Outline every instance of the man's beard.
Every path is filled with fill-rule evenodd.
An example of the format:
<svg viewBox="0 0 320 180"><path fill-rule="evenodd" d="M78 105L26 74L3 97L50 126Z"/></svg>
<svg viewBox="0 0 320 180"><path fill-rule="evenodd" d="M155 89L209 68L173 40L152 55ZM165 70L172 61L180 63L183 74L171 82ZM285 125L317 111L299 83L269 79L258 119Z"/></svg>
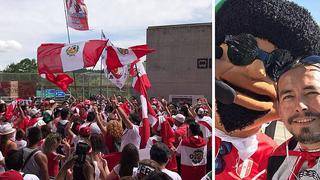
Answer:
<svg viewBox="0 0 320 180"><path fill-rule="evenodd" d="M294 132L291 127L289 130L288 128L288 130L298 142L305 144L311 144L315 143L320 142L320 133L316 133L312 132L312 131L311 127L303 127L302 129L301 127L299 134ZM320 119L320 113L309 112L305 112L304 115L304 117L308 118L312 117L317 118L313 121L319 121ZM299 117L299 114L296 114L288 118L288 124L291 125L294 123L293 120ZM318 131L320 132L320 130Z"/></svg>
<svg viewBox="0 0 320 180"><path fill-rule="evenodd" d="M315 143L320 142L320 134L313 134L310 129L311 128L306 127L302 127L304 128L301 128L300 133L298 134L293 133L290 129L289 131L298 142L305 144L311 144Z"/></svg>

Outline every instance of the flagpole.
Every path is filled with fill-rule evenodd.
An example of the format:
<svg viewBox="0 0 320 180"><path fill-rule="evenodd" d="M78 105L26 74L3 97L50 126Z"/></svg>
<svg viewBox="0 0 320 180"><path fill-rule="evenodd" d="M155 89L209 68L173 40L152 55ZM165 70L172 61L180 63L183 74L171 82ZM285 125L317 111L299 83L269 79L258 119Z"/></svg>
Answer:
<svg viewBox="0 0 320 180"><path fill-rule="evenodd" d="M102 94L102 88L101 90L102 84L102 72L103 74L102 69L102 58L100 58L100 72L101 70L100 75L100 97ZM101 41L103 38L103 31L101 28Z"/></svg>
<svg viewBox="0 0 320 180"><path fill-rule="evenodd" d="M68 26L68 22L67 13L66 6L67 0L63 0L64 8L65 17L66 23L67 34L68 40L68 44L69 44L71 43L70 38L70 34ZM76 77L74 72L72 72L73 74L74 81L75 93L76 98L77 96L77 88L76 81Z"/></svg>
<svg viewBox="0 0 320 180"><path fill-rule="evenodd" d="M68 40L68 44L70 44L70 34L68 26L68 21L66 7L67 0L63 0L64 8L65 17L66 23L67 34Z"/></svg>

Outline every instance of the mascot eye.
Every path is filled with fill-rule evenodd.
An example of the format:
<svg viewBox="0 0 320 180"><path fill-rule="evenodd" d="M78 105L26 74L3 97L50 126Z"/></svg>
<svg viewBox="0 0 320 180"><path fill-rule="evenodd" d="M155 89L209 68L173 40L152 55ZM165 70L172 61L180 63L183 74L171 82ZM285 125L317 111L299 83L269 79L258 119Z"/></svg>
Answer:
<svg viewBox="0 0 320 180"><path fill-rule="evenodd" d="M257 43L253 35L247 34L241 34L237 36L230 36L232 35L227 36L225 41L228 46L228 51L227 53L231 63L235 65L242 66L248 65L250 64L256 59L258 50Z"/></svg>

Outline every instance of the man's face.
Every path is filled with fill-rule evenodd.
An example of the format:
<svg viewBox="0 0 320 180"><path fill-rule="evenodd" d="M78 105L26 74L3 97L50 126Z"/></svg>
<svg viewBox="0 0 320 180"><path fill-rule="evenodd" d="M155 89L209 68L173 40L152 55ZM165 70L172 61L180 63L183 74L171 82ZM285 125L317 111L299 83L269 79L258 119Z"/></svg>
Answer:
<svg viewBox="0 0 320 180"><path fill-rule="evenodd" d="M290 70L281 76L278 82L278 92L279 96L278 107L280 116L283 121L285 126L292 135L300 142L304 144L312 144L316 142L320 142L320 69L314 66L300 66L291 70Z"/></svg>
<svg viewBox="0 0 320 180"><path fill-rule="evenodd" d="M274 104L276 98L276 94L273 82L266 74L263 62L259 59L255 59L252 64L245 66L237 66L231 63L227 53L228 49L227 43L220 46L223 50L223 54L221 58L216 61L216 70L215 72L216 78L225 82L236 90L236 96L235 101L232 105L227 105L217 102L217 111L219 115L215 117L218 119L215 124L218 129L225 131L229 125L229 129L236 127L235 129L241 129L241 134L247 130L252 131L246 135L253 134L259 130L262 124L278 118L278 115L275 109ZM273 44L266 40L256 38L258 48L270 53L277 48Z"/></svg>

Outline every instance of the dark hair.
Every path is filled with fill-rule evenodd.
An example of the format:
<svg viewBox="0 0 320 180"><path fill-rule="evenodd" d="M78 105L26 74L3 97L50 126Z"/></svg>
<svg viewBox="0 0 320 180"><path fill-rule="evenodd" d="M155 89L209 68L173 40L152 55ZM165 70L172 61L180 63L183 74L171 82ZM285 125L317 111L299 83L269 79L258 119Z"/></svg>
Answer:
<svg viewBox="0 0 320 180"><path fill-rule="evenodd" d="M87 116L87 121L92 122L95 120L96 116L97 115L93 112L89 112Z"/></svg>
<svg viewBox="0 0 320 180"><path fill-rule="evenodd" d="M219 45L223 43L226 35L237 35L241 33L246 33L267 40L272 43L277 47L281 49L286 49L290 51L294 58L308 54L318 54L320 47L318 42L320 38L320 31L318 25L307 10L293 2L282 0L226 0L216 14L215 30L216 34L216 45Z"/></svg>
<svg viewBox="0 0 320 180"><path fill-rule="evenodd" d="M22 149L20 150L10 150L7 154L5 158L5 166L7 170L14 169L12 170L20 171L23 165L23 151Z"/></svg>
<svg viewBox="0 0 320 180"><path fill-rule="evenodd" d="M190 116L189 115L188 112L188 108L185 106L181 106L180 111L179 109L179 113L180 113L186 117Z"/></svg>
<svg viewBox="0 0 320 180"><path fill-rule="evenodd" d="M5 104L0 104L0 113L1 113L6 111L6 104L4 103Z"/></svg>
<svg viewBox="0 0 320 180"><path fill-rule="evenodd" d="M138 125L139 125L141 121L139 115L136 113L131 113L129 116L129 118L133 124Z"/></svg>
<svg viewBox="0 0 320 180"><path fill-rule="evenodd" d="M160 171L161 172L154 171L150 173L150 174L143 178L143 180L173 180L169 175L165 173Z"/></svg>
<svg viewBox="0 0 320 180"><path fill-rule="evenodd" d="M157 142L151 147L150 152L150 158L155 161L161 165L162 165L166 164L170 157L170 151L166 144L165 144L161 142Z"/></svg>
<svg viewBox="0 0 320 180"><path fill-rule="evenodd" d="M42 138L42 136L41 131L39 127L30 127L27 131L27 138L29 143L29 147L31 144L31 146L37 144Z"/></svg>
<svg viewBox="0 0 320 180"><path fill-rule="evenodd" d="M89 139L91 144L92 150L94 152L103 152L101 153L106 154L106 147L104 142L103 139L102 135L100 134L93 133L93 135L92 133Z"/></svg>
<svg viewBox="0 0 320 180"><path fill-rule="evenodd" d="M138 166L139 158L139 153L137 147L130 143L125 146L124 147L121 154L120 163L119 177L128 176L132 176L133 170L133 168Z"/></svg>
<svg viewBox="0 0 320 180"><path fill-rule="evenodd" d="M24 139L25 135L25 133L22 129L18 128L16 132L16 139L19 140L20 140Z"/></svg>
<svg viewBox="0 0 320 180"><path fill-rule="evenodd" d="M192 134L195 135L200 135L201 133L200 125L199 124L195 122L191 122L189 125L189 128Z"/></svg>
<svg viewBox="0 0 320 180"><path fill-rule="evenodd" d="M47 137L47 135L51 133L51 129L48 125L44 125L40 127L42 136L43 139Z"/></svg>
<svg viewBox="0 0 320 180"><path fill-rule="evenodd" d="M63 108L61 111L61 119L65 120L65 118L66 120L69 114L69 110L67 108Z"/></svg>

